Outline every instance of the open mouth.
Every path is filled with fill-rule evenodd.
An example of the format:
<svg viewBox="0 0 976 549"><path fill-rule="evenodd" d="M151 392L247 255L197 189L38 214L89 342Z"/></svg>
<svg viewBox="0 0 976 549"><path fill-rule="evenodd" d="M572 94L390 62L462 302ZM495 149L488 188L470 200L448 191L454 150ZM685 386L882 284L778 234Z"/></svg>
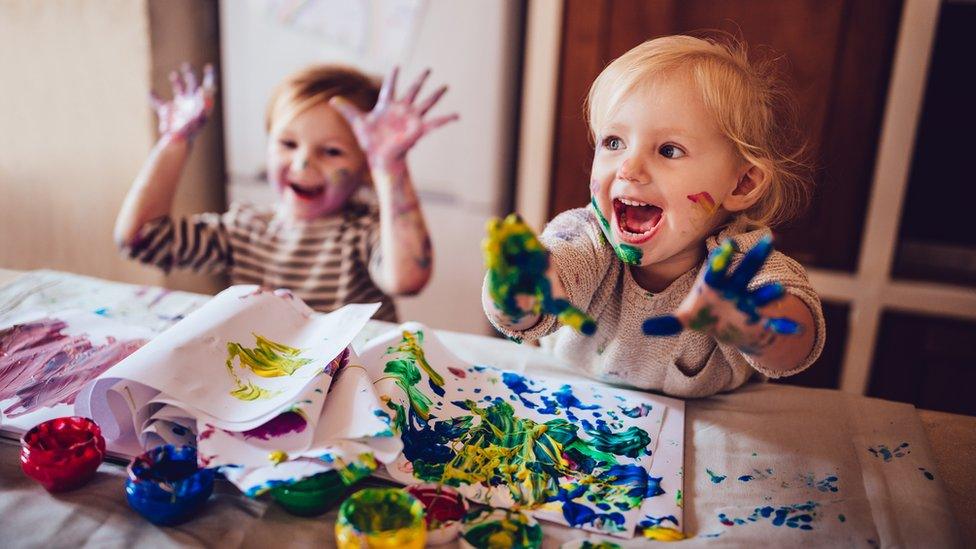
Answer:
<svg viewBox="0 0 976 549"><path fill-rule="evenodd" d="M321 196L324 192L325 188L324 186L310 187L302 187L293 183L288 185L293 192L301 198L308 199L313 199Z"/></svg>
<svg viewBox="0 0 976 549"><path fill-rule="evenodd" d="M662 218L663 214L662 208L654 205L626 198L614 198L612 203L618 230L623 240L632 244L638 244L646 241L652 237Z"/></svg>

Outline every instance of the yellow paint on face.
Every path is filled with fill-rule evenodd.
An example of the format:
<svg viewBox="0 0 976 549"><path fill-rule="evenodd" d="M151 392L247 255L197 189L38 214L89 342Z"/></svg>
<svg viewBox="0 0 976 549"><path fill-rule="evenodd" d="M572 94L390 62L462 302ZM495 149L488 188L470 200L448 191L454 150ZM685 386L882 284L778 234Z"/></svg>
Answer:
<svg viewBox="0 0 976 549"><path fill-rule="evenodd" d="M286 452L280 450L276 450L271 452L268 456L269 461L276 465L288 460L289 456Z"/></svg>

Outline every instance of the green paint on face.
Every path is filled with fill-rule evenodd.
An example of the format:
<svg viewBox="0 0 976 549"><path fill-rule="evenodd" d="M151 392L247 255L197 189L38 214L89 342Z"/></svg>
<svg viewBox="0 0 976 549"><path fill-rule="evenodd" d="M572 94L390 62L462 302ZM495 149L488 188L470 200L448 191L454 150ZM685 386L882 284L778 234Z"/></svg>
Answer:
<svg viewBox="0 0 976 549"><path fill-rule="evenodd" d="M683 494L682 490L678 489L676 492L676 505L679 507L683 507Z"/></svg>
<svg viewBox="0 0 976 549"><path fill-rule="evenodd" d="M640 265L643 253L641 249L626 243L617 244L614 240L610 226L608 221L600 210L595 197L591 197L591 206L600 223L605 238L611 245L620 260L629 265Z"/></svg>

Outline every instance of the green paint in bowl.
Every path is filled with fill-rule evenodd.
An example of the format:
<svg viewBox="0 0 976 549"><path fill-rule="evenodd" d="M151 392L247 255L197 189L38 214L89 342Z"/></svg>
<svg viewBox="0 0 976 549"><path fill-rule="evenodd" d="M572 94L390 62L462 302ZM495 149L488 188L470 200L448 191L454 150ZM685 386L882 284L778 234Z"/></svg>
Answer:
<svg viewBox="0 0 976 549"><path fill-rule="evenodd" d="M329 471L286 485L279 485L270 490L271 495L274 500L290 513L300 516L314 516L324 513L337 504L345 493L347 488L337 471Z"/></svg>

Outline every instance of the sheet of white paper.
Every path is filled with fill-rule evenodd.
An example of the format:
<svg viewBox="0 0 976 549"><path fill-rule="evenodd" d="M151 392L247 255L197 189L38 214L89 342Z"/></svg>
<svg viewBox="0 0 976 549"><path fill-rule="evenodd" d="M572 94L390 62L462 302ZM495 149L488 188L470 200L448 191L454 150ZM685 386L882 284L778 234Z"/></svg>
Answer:
<svg viewBox="0 0 976 549"><path fill-rule="evenodd" d="M652 464L668 400L644 393L594 387L584 382L569 383L527 378L519 374L461 361L421 324L407 323L394 332L374 338L364 347L361 358L404 439L404 456L387 467L392 477L400 482L443 481L461 484L458 489L469 498L499 507L529 504L537 517L625 537L632 535L641 517L641 507L649 500L662 496ZM519 471L529 463L557 463L563 472L557 477L531 474L533 464L510 479L500 478L494 459L508 460ZM600 485L600 494L591 493L589 487Z"/></svg>
<svg viewBox="0 0 976 549"><path fill-rule="evenodd" d="M272 417L292 404L297 394L343 350L377 309L379 305L349 305L326 315L314 313L301 301L286 294L258 290L257 286L234 286L222 292L167 331L161 334L104 375L131 380L156 389L188 410L197 410L211 417L217 427L239 428L244 423ZM244 367L239 356L232 356L231 349L235 347L243 353L251 352L264 362L255 367ZM299 354L281 357L296 349Z"/></svg>

